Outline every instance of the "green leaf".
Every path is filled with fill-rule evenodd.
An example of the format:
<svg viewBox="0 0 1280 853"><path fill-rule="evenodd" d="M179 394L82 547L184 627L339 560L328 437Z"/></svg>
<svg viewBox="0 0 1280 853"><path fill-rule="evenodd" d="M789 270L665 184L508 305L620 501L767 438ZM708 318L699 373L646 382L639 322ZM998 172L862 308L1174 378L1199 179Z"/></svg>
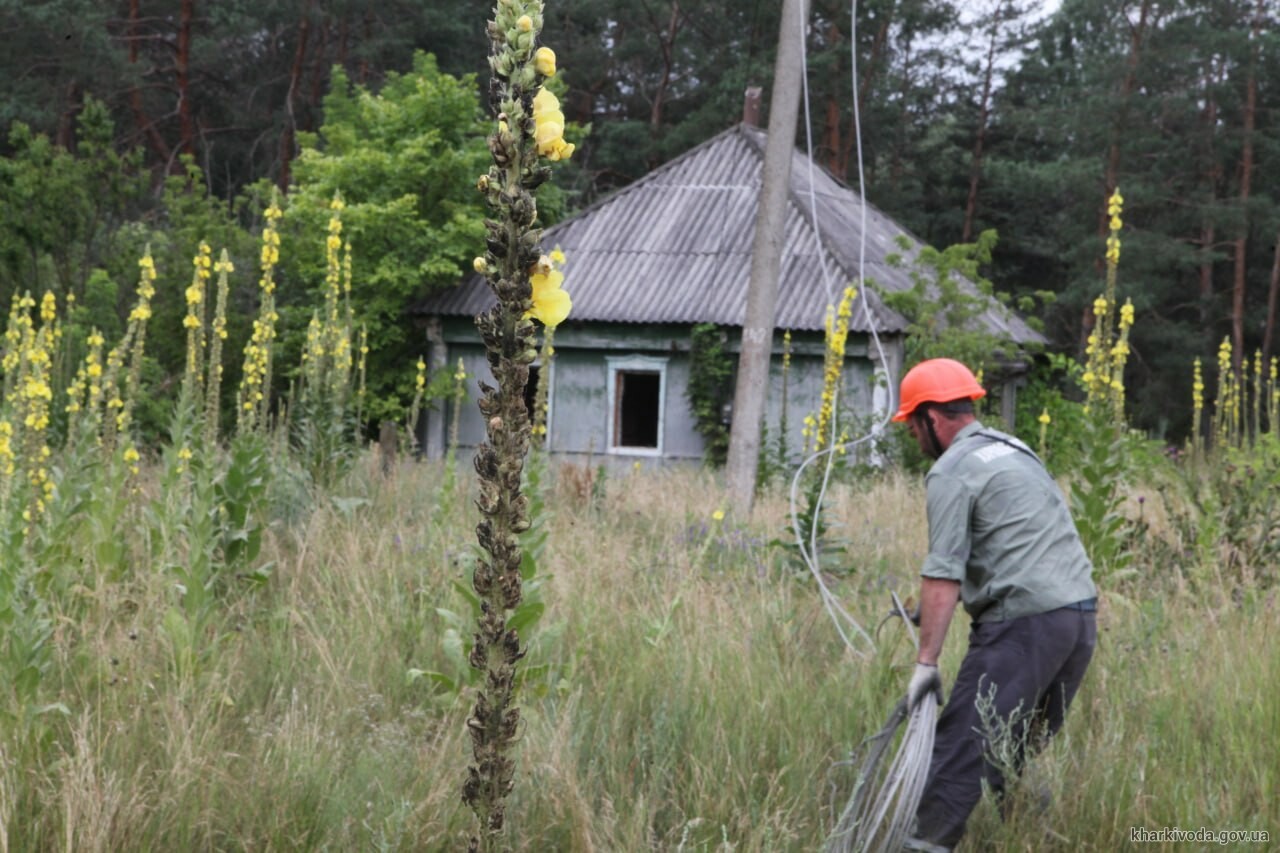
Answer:
<svg viewBox="0 0 1280 853"><path fill-rule="evenodd" d="M520 633L537 622L545 612L545 603L538 601L523 601L507 620L507 627Z"/></svg>

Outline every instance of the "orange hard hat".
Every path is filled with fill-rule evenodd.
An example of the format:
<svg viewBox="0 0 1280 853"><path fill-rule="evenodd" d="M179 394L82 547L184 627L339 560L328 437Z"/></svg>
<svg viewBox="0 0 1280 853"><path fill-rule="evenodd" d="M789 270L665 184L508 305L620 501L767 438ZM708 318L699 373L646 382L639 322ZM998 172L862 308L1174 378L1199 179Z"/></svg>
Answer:
<svg viewBox="0 0 1280 853"><path fill-rule="evenodd" d="M922 362L913 367L902 379L900 391L900 407L891 420L898 422L905 421L923 403L944 403L962 399L977 400L986 394L974 375L966 366L955 360L947 358L934 358Z"/></svg>

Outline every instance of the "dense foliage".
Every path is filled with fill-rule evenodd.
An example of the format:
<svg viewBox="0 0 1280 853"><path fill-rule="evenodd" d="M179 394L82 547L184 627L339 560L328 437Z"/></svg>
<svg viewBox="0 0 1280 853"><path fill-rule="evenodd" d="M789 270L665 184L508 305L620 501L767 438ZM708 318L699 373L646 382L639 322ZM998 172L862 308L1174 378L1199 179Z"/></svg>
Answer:
<svg viewBox="0 0 1280 853"><path fill-rule="evenodd" d="M1272 9L1242 0L1067 0L1049 16L1023 0L879 0L859 4L813 0L810 15L806 140L821 163L851 184L863 177L870 199L935 247L971 242L988 229L999 235L984 276L1016 296L1043 290L1059 297L1043 315L1055 351L1082 354L1105 240L1105 200L1118 184L1129 199L1130 295L1139 314L1128 371L1138 425L1178 441L1192 425L1167 411L1167 399L1189 399L1191 359L1209 359L1225 335L1238 359L1276 354L1275 313L1280 278L1273 273L1280 209L1262 177L1275 170L1280 68ZM416 75L414 47L436 55L441 70L459 79L485 71L485 42L474 26L475 4L454 0L436 2L315 0L291 5L195 0L54 1L0 6L0 31L13 34L0 66L10 84L0 98L5 212L11 221L0 232L0 295L52 279L81 290L96 268L106 270L127 305L119 257L136 257L138 243L174 226L169 207L156 204L165 176L181 181L189 198L211 192L217 202L199 215L208 219L235 212L241 192L265 179L285 188L358 175L324 171L303 153L338 143L324 132L357 117L362 96L406 86ZM592 130L556 181L584 206L739 120L746 86L770 91L779 17L778 3L565 0L547 23L546 38L560 46L564 114ZM397 262L356 280L393 280L396 297L417 275L424 290L449 277L441 266L416 271ZM380 135L347 137L344 155L365 162L397 126L386 125ZM431 127L456 136L470 119L446 128L411 110L406 138L424 140ZM147 226L118 257L110 252L125 221ZM374 248L371 213L352 211L352 230ZM444 261L457 255L448 246L463 232L435 222ZM403 185L444 175L418 160ZM431 203L428 192L404 215L414 224ZM398 216L397 197L362 200ZM381 219L378 227L403 235L411 226ZM329 118L344 96L354 112ZM415 155L398 144L385 153L392 158Z"/></svg>

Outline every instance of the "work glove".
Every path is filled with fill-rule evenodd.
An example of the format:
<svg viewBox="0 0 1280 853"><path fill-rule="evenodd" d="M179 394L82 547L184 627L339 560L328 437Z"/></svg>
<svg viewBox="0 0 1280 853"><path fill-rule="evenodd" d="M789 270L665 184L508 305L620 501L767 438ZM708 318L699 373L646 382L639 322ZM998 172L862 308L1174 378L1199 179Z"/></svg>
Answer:
<svg viewBox="0 0 1280 853"><path fill-rule="evenodd" d="M939 705L943 704L943 690L938 666L917 663L908 687L907 704L909 710L913 710L927 695L932 694Z"/></svg>

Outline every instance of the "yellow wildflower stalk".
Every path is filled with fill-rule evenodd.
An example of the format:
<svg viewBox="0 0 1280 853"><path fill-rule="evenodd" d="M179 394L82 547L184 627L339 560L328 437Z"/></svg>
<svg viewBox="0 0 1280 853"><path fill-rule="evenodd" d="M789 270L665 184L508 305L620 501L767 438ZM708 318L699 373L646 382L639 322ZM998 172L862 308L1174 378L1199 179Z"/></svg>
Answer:
<svg viewBox="0 0 1280 853"><path fill-rule="evenodd" d="M202 363L205 347L204 330L208 283L212 275L211 247L202 240L193 261L193 280L184 293L187 311L182 324L187 332L186 351L186 364L183 382L184 394L193 400L199 397L201 390Z"/></svg>
<svg viewBox="0 0 1280 853"><path fill-rule="evenodd" d="M456 369L453 375L454 384L453 391L453 402L448 443L447 454L451 463L455 455L458 441L460 421L461 408L466 396L466 381L468 377L463 360L459 358Z"/></svg>
<svg viewBox="0 0 1280 853"><path fill-rule="evenodd" d="M124 407L123 394L120 375L128 347L128 330L125 338L120 344L108 350L102 384L101 445L109 456L114 449L117 432L118 414Z"/></svg>
<svg viewBox="0 0 1280 853"><path fill-rule="evenodd" d="M1262 374L1263 366L1263 357L1260 349L1255 352L1253 363L1252 392L1251 421L1251 440L1256 440L1261 432L1261 402L1264 394Z"/></svg>
<svg viewBox="0 0 1280 853"><path fill-rule="evenodd" d="M826 445L831 422L834 417L834 408L844 364L849 322L852 314L852 303L857 294L856 288L850 286L845 288L838 308L833 309L829 306L825 323L826 331L826 345L824 357L824 375L822 396L813 434L815 452L821 451Z"/></svg>
<svg viewBox="0 0 1280 853"><path fill-rule="evenodd" d="M23 326L23 341L17 386L21 432L22 463L28 490L27 508L24 514L28 533L31 524L43 514L55 490L49 471L50 448L47 439L53 395L50 383L56 314L56 301L49 292L41 303L41 328L36 332L30 318Z"/></svg>
<svg viewBox="0 0 1280 853"><path fill-rule="evenodd" d="M114 428L115 434L124 435L131 431L133 407L141 394L140 385L148 322L152 316L151 300L155 294L154 283L157 277L155 266L148 245L139 264L140 271L136 303L129 316L125 339L129 358L128 369L125 380L112 402L117 401ZM123 343L121 347L122 358L126 347Z"/></svg>
<svg viewBox="0 0 1280 853"><path fill-rule="evenodd" d="M223 248L219 261L212 267L218 276L216 303L209 335L209 352L205 385L205 447L210 448L216 445L219 428L221 393L223 374L222 353L223 343L227 337L227 305L229 289L229 274L235 271L227 251Z"/></svg>
<svg viewBox="0 0 1280 853"><path fill-rule="evenodd" d="M363 407L367 392L367 357L369 352L367 324L361 324L359 335L357 366L358 385L356 395L357 400L356 415L357 430L363 428Z"/></svg>
<svg viewBox="0 0 1280 853"><path fill-rule="evenodd" d="M1109 234L1106 243L1106 282L1104 294L1097 297L1093 305L1094 327L1087 340L1085 370L1081 378L1086 394L1085 410L1090 413L1109 409L1115 423L1120 426L1124 421L1125 391L1123 377L1129 353L1129 334L1134 322L1134 309L1129 299L1120 307L1116 297L1117 277L1121 243L1119 233L1123 225L1121 217L1123 200L1118 188L1108 200ZM1114 315L1118 306L1119 318Z"/></svg>
<svg viewBox="0 0 1280 853"><path fill-rule="evenodd" d="M23 344L28 334L33 332L34 325L29 311L35 304L29 292L21 294L15 292L12 298L5 335L5 350L0 365L4 375L4 401L12 406L17 400L17 380L19 376L19 367L22 362L24 348Z"/></svg>
<svg viewBox="0 0 1280 853"><path fill-rule="evenodd" d="M1191 439L1193 453L1197 455L1203 451L1203 440L1201 433L1204 404L1204 386L1201 360L1198 356L1194 361L1193 368L1192 400L1193 408L1193 415Z"/></svg>
<svg viewBox="0 0 1280 853"><path fill-rule="evenodd" d="M251 337L245 348L242 380L237 399L238 422L237 427L240 432L250 432L266 426L269 414L273 353L278 315L275 309L275 291L274 271L279 259L280 238L276 225L283 214L275 196L265 212L266 224L263 229L260 262L262 272L259 282L261 298L258 315L254 321Z"/></svg>
<svg viewBox="0 0 1280 853"><path fill-rule="evenodd" d="M531 427L533 444L540 449L546 445L549 401L549 386L552 361L555 355L554 342L555 326L548 326L544 332L543 342L539 355L540 366L535 390L532 425Z"/></svg>
<svg viewBox="0 0 1280 853"><path fill-rule="evenodd" d="M418 445L418 424L421 410L421 406L426 387L426 370L427 366L424 358L420 357L415 364L416 370L414 384L414 395L410 406L408 422L409 439L412 446L416 449Z"/></svg>
<svg viewBox="0 0 1280 853"><path fill-rule="evenodd" d="M1278 361L1277 357L1272 356L1269 363L1268 372L1268 416L1267 421L1269 430L1273 436L1280 433L1280 425L1277 421L1277 417L1280 416L1280 385L1277 381Z"/></svg>
<svg viewBox="0 0 1280 853"><path fill-rule="evenodd" d="M1232 432L1231 413L1231 402L1235 395L1234 388L1234 374L1232 370L1232 346L1229 338L1224 337L1218 352L1218 372L1219 378L1213 417L1213 434L1215 446L1226 447L1230 445Z"/></svg>
<svg viewBox="0 0 1280 853"><path fill-rule="evenodd" d="M480 479L477 504L482 516L476 532L483 554L476 563L472 583L483 606L475 630L471 664L484 674L468 722L473 758L461 795L476 816L479 828L470 841L471 850L488 851L502 848L506 798L514 784L514 764L510 756L519 732L519 712L515 704L515 665L524 654L517 631L507 629L509 614L522 602L521 535L531 524L529 499L521 492L521 479L530 444L531 423L523 400L531 364L536 358L534 319L551 328L564 319L571 305L560 285L564 277L550 260L542 261L534 190L550 176L540 159L557 160L570 156L574 148L563 140L563 114L543 84L555 71L554 53L537 45L543 22L542 0L498 0L493 20L489 23L491 83L489 90L497 128L488 140L493 163L476 184L495 213L487 224L487 254L475 263L498 298L495 306L476 318L497 387L483 386L479 404L488 436L475 453L475 468Z"/></svg>
<svg viewBox="0 0 1280 853"><path fill-rule="evenodd" d="M67 443L72 446L79 436L92 436L100 438L104 372L102 353L105 340L95 326L86 339L87 352L72 384L67 390L68 401L64 410L68 413Z"/></svg>

